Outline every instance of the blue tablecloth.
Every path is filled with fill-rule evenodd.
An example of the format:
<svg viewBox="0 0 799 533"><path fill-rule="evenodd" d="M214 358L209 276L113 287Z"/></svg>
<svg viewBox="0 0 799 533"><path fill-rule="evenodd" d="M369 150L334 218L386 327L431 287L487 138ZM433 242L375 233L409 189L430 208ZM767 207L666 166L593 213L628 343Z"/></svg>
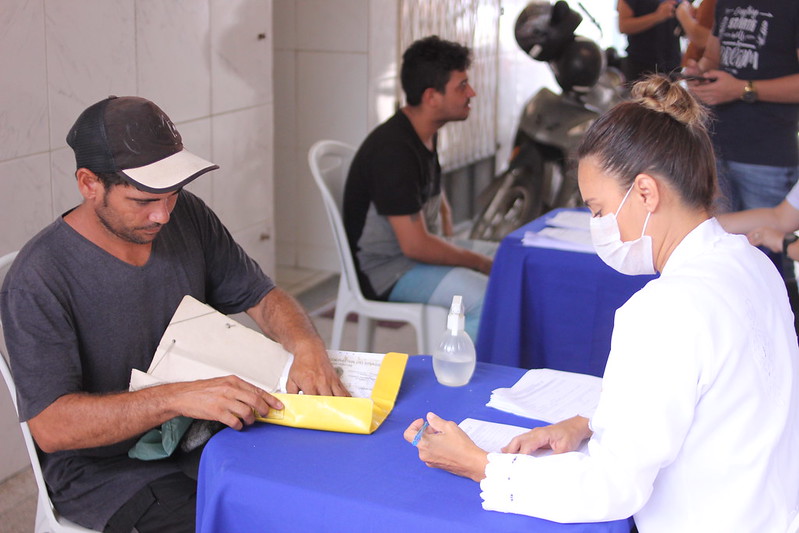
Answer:
<svg viewBox="0 0 799 533"><path fill-rule="evenodd" d="M476 347L478 360L523 368L549 368L602 376L608 356L615 311L655 276L625 276L607 266L597 255L592 254L526 246L520 242L526 231L538 231L544 228L547 220L564 209L557 209L531 222L505 237L498 247L487 288Z"/></svg>
<svg viewBox="0 0 799 533"><path fill-rule="evenodd" d="M471 384L458 388L445 387L435 382L430 356L410 357L394 411L373 435L358 435L298 429L258 423L239 432L227 429L215 435L207 445L202 456L198 488L197 532L380 532L454 532L465 533L508 532L629 533L631 520L591 524L559 524L529 517L482 510L479 484L443 471L426 467L418 458L416 449L402 439L402 433L410 422L431 410L446 418L459 422L468 417L532 427L542 424L485 407L493 388L512 386L525 372L521 369L478 362Z"/></svg>

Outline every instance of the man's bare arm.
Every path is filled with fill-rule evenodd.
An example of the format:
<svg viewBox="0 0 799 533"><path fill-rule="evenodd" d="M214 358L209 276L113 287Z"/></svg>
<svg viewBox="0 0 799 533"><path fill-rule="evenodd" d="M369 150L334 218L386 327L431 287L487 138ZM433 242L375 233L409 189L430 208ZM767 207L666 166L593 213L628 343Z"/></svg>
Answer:
<svg viewBox="0 0 799 533"><path fill-rule="evenodd" d="M655 11L648 14L636 17L633 10L625 0L619 0L617 5L619 32L628 35L638 34L645 31L673 17L676 3L675 0L663 0Z"/></svg>
<svg viewBox="0 0 799 533"><path fill-rule="evenodd" d="M395 216L389 216L388 219L396 236L404 255L416 261L432 264L452 266L460 266L470 268L488 274L493 263L492 259L486 256L452 244L437 236L429 233L423 218L420 213L411 215Z"/></svg>
<svg viewBox="0 0 799 533"><path fill-rule="evenodd" d="M317 332L310 318L297 301L283 290L275 287L258 304L246 312L255 321L266 335L282 344L285 349L293 354L295 358L289 375L288 392L293 393L302 392L308 394L343 396L350 396L330 363L324 343Z"/></svg>
<svg viewBox="0 0 799 533"><path fill-rule="evenodd" d="M159 385L133 392L123 392L108 394L77 393L64 395L28 421L33 437L42 450L49 453L61 450L86 448L110 445L139 435L178 415L194 418L219 421L235 429L241 429L243 425L253 423L255 414L266 415L270 407L282 410L282 403L261 389L233 376L205 380Z"/></svg>

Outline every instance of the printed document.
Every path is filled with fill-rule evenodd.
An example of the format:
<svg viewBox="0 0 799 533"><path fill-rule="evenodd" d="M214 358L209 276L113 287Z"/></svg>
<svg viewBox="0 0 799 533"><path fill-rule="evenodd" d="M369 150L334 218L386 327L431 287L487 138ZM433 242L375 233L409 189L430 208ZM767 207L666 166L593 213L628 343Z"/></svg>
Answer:
<svg viewBox="0 0 799 533"><path fill-rule="evenodd" d="M602 379L594 376L548 369L531 369L519 381L510 388L500 388L493 391L487 406L525 417L553 423L579 415L591 418L599 401Z"/></svg>
<svg viewBox="0 0 799 533"><path fill-rule="evenodd" d="M343 384L354 398L370 398L385 354L341 351L328 351L329 357L332 365L338 374Z"/></svg>
<svg viewBox="0 0 799 533"><path fill-rule="evenodd" d="M508 444L516 436L527 432L531 429L518 426L485 421L469 418L467 418L458 425L472 440L478 447L490 453L502 453L502 448ZM548 448L542 448L530 454L537 457L549 455L553 452ZM587 438L576 451L587 453Z"/></svg>

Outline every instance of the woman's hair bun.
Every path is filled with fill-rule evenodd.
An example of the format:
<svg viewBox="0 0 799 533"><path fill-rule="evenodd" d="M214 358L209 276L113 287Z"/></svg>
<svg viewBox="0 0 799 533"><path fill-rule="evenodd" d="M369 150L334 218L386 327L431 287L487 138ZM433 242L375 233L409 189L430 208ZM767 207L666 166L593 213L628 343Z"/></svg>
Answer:
<svg viewBox="0 0 799 533"><path fill-rule="evenodd" d="M662 75L651 75L635 83L631 91L633 101L648 109L668 115L679 122L691 127L705 127L708 116L706 109L692 96L690 92L679 84Z"/></svg>

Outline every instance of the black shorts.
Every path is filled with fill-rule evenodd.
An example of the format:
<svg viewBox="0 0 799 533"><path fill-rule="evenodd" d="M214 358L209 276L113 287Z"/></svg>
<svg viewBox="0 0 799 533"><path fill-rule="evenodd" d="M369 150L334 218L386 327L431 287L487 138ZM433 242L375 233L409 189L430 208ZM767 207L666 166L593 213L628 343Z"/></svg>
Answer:
<svg viewBox="0 0 799 533"><path fill-rule="evenodd" d="M133 532L146 533L193 533L195 530L197 482L182 472L178 472L153 481L140 490L112 516L104 530L107 533L129 533Z"/></svg>

